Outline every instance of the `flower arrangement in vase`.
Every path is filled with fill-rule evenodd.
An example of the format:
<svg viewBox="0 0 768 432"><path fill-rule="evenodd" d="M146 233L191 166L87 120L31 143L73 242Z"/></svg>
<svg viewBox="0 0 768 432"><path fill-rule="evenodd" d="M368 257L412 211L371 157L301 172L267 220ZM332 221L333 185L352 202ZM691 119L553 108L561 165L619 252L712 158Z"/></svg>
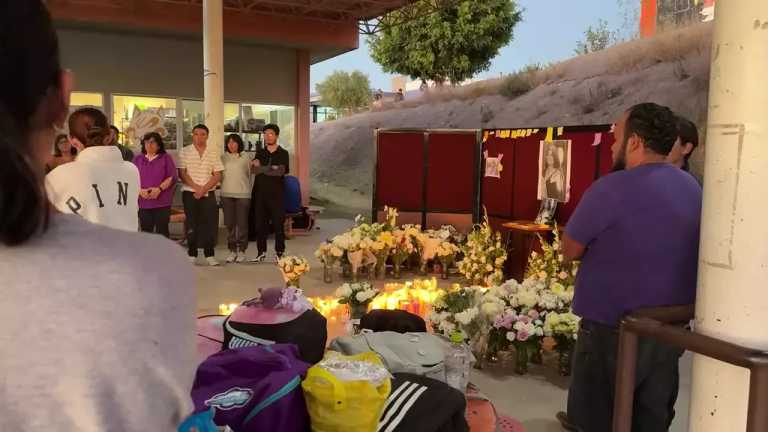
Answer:
<svg viewBox="0 0 768 432"><path fill-rule="evenodd" d="M460 251L459 247L449 241L442 241L437 248L436 256L441 265L441 279L448 279L448 271L451 265L455 262L456 256Z"/></svg>
<svg viewBox="0 0 768 432"><path fill-rule="evenodd" d="M488 331L489 327L486 315L482 313L480 309L484 288L478 286L460 287L455 283L452 288L435 299L432 305L433 310L427 318L434 332L439 333L449 338L458 330L466 336L473 353L478 360L483 358L487 344ZM482 365L479 360L475 366L481 369Z"/></svg>
<svg viewBox="0 0 768 432"><path fill-rule="evenodd" d="M543 328L545 336L552 337L556 342L555 348L559 355L558 368L560 374L564 376L570 376L571 372L571 359L578 333L580 318L569 311L563 313L551 312L547 313Z"/></svg>
<svg viewBox="0 0 768 432"><path fill-rule="evenodd" d="M316 258L323 264L323 279L325 283L331 283L333 280L333 270L336 262L340 261L345 252L339 247L331 242L326 241L319 246L315 253Z"/></svg>
<svg viewBox="0 0 768 432"><path fill-rule="evenodd" d="M503 279L503 267L507 257L506 251L502 244L500 233L492 230L486 213L484 220L480 225L476 225L467 237L467 241L462 250L464 257L458 264L459 270L471 285L491 286L499 284Z"/></svg>
<svg viewBox="0 0 768 432"><path fill-rule="evenodd" d="M361 283L346 283L337 288L335 294L338 304L345 304L348 306L350 318L354 326L358 326L360 320L366 313L371 303L381 292L366 281Z"/></svg>
<svg viewBox="0 0 768 432"><path fill-rule="evenodd" d="M394 246L392 249L391 255L393 264L393 277L400 278L400 274L403 263L415 252L416 248L410 236L407 231L399 229L393 230L393 238Z"/></svg>
<svg viewBox="0 0 768 432"><path fill-rule="evenodd" d="M311 269L306 259L295 256L286 256L278 259L278 266L283 276L287 287L291 287L300 288L300 277Z"/></svg>

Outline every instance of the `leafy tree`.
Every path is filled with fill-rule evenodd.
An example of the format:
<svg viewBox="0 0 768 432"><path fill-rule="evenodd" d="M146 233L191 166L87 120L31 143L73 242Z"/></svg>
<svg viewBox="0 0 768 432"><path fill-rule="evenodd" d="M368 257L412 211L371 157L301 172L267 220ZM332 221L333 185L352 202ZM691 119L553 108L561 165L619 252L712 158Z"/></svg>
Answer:
<svg viewBox="0 0 768 432"><path fill-rule="evenodd" d="M511 41L513 28L521 19L521 13L514 0L457 0L435 12L429 0L421 0L410 7L421 9L413 15L419 17L411 20L396 15L404 13L396 11L388 17L391 22L403 22L385 28L368 39L371 56L387 72L408 75L413 79L432 80L439 84L450 82L456 84L490 68L491 60L498 54L499 50Z"/></svg>
<svg viewBox="0 0 768 432"><path fill-rule="evenodd" d="M617 32L609 30L607 21L600 19L595 27L590 25L584 33L584 40L577 41L577 46L574 51L576 55L581 55L603 50L621 41Z"/></svg>
<svg viewBox="0 0 768 432"><path fill-rule="evenodd" d="M365 106L370 102L371 97L370 82L367 76L359 71L354 71L350 73L343 71L335 71L323 81L316 85L316 90L319 94L323 104L339 111L348 111Z"/></svg>

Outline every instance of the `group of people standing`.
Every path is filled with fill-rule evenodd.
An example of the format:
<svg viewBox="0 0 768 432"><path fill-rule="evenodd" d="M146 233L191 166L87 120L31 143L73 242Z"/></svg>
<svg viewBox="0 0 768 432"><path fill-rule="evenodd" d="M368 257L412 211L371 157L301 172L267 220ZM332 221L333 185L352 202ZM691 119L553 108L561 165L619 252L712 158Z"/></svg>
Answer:
<svg viewBox="0 0 768 432"><path fill-rule="evenodd" d="M180 150L178 168L171 154L167 154L162 136L155 132L146 134L141 141L141 152L134 157L130 150L116 147L116 128L108 125L106 115L94 108L80 108L69 117L69 135L60 135L56 138L53 157L47 165L48 174L46 179L51 200L59 211L78 214L93 222L125 230L139 230L170 237L169 226L175 189L178 181L182 183L182 200L186 217L188 255L191 262L197 262L198 249L202 249L207 265L220 266L214 255L218 228L219 205L214 190L220 186L221 204L228 233L228 263L245 263L249 239L249 217L253 207L257 223L257 256L249 260L260 263L266 259L267 238L271 224L275 234L275 252L278 257L285 252L284 218L284 177L289 171L289 154L278 143L279 127L273 123L264 127L266 146L251 159L244 153L243 139L237 134L227 136L223 153L218 149L208 145L209 128L201 124L194 126L192 134L193 144Z"/></svg>

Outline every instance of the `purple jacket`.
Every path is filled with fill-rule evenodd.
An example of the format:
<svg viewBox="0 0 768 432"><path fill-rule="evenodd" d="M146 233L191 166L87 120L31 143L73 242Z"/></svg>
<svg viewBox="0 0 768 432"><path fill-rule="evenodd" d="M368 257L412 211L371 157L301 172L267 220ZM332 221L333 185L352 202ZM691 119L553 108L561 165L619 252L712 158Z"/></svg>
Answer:
<svg viewBox="0 0 768 432"><path fill-rule="evenodd" d="M139 197L139 209L147 209L162 208L171 206L176 183L178 178L176 166L171 156L167 152L159 155L150 162L144 154L139 154L134 158L133 163L137 166L140 176L140 188L145 189L152 187L158 187L166 178L170 177L174 178L169 188L162 192L157 199L150 200Z"/></svg>

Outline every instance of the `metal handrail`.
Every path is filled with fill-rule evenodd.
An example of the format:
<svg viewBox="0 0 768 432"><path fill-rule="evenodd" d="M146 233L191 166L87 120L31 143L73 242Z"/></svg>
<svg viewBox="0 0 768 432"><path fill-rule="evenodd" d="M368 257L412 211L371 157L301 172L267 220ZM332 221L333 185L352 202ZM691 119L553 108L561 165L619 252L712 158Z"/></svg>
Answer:
<svg viewBox="0 0 768 432"><path fill-rule="evenodd" d="M652 339L727 363L750 370L750 383L746 432L761 432L768 431L768 353L689 331L673 324L685 323L694 318L694 305L688 305L638 310L624 318L620 330L613 423L613 432L631 432L633 411L638 343L640 337Z"/></svg>

